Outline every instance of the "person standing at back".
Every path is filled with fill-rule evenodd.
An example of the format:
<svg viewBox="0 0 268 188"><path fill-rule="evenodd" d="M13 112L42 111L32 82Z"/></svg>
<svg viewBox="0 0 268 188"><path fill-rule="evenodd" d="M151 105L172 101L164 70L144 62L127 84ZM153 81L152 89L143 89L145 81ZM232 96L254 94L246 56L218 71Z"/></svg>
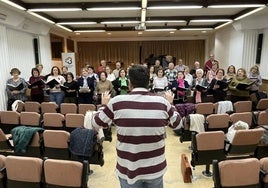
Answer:
<svg viewBox="0 0 268 188"><path fill-rule="evenodd" d="M132 90L129 94L116 96L110 100L110 96L108 92L102 94L102 103L104 106L100 108L100 112L96 113L92 120L92 124L95 129L104 128L108 128L113 122L117 128L117 159L116 172L119 178L121 188L146 188L163 188L163 176L167 168L165 156L165 128L167 125L173 128L177 127L181 119L174 106L170 104L173 100L174 96L171 91L165 92L165 98L156 94L153 94L148 91L149 75L148 69L140 65L134 65L129 70L130 87Z"/></svg>

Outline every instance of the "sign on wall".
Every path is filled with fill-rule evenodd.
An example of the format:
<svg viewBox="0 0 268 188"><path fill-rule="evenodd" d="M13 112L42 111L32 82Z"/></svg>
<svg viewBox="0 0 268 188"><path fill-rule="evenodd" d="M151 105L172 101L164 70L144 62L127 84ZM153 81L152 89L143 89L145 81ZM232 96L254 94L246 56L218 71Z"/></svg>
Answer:
<svg viewBox="0 0 268 188"><path fill-rule="evenodd" d="M67 67L69 72L72 72L75 78L76 75L75 58L75 53L62 53L62 65Z"/></svg>

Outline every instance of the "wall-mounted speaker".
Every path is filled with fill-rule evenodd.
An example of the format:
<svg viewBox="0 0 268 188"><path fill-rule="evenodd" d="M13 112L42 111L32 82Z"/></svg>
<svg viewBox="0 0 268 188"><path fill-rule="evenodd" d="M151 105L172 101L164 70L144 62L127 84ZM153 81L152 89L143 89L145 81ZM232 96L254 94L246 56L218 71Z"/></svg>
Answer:
<svg viewBox="0 0 268 188"><path fill-rule="evenodd" d="M34 54L35 60L35 64L39 64L39 43L38 38L34 38L33 40Z"/></svg>
<svg viewBox="0 0 268 188"><path fill-rule="evenodd" d="M257 49L256 56L256 64L260 64L261 58L262 48L263 38L263 34L262 33L258 35Z"/></svg>

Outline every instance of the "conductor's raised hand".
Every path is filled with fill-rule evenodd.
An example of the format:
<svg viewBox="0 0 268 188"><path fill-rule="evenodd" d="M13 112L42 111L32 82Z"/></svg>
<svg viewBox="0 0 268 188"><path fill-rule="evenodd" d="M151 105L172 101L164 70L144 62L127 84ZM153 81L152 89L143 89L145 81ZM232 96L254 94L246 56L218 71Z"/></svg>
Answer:
<svg viewBox="0 0 268 188"><path fill-rule="evenodd" d="M165 97L168 101L171 105L172 104L174 99L174 93L170 90L169 90L165 92Z"/></svg>
<svg viewBox="0 0 268 188"><path fill-rule="evenodd" d="M111 93L110 95L109 91L104 91L106 92L102 93L101 99L101 103L104 105L107 105L111 98Z"/></svg>

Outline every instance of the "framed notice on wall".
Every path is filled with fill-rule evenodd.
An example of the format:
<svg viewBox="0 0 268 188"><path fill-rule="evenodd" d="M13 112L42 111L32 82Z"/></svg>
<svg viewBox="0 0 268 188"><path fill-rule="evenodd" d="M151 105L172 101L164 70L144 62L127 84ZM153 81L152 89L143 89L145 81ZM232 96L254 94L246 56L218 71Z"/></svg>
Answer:
<svg viewBox="0 0 268 188"><path fill-rule="evenodd" d="M62 53L62 66L66 66L68 68L68 72L72 72L75 78L76 74L75 57L75 53Z"/></svg>

